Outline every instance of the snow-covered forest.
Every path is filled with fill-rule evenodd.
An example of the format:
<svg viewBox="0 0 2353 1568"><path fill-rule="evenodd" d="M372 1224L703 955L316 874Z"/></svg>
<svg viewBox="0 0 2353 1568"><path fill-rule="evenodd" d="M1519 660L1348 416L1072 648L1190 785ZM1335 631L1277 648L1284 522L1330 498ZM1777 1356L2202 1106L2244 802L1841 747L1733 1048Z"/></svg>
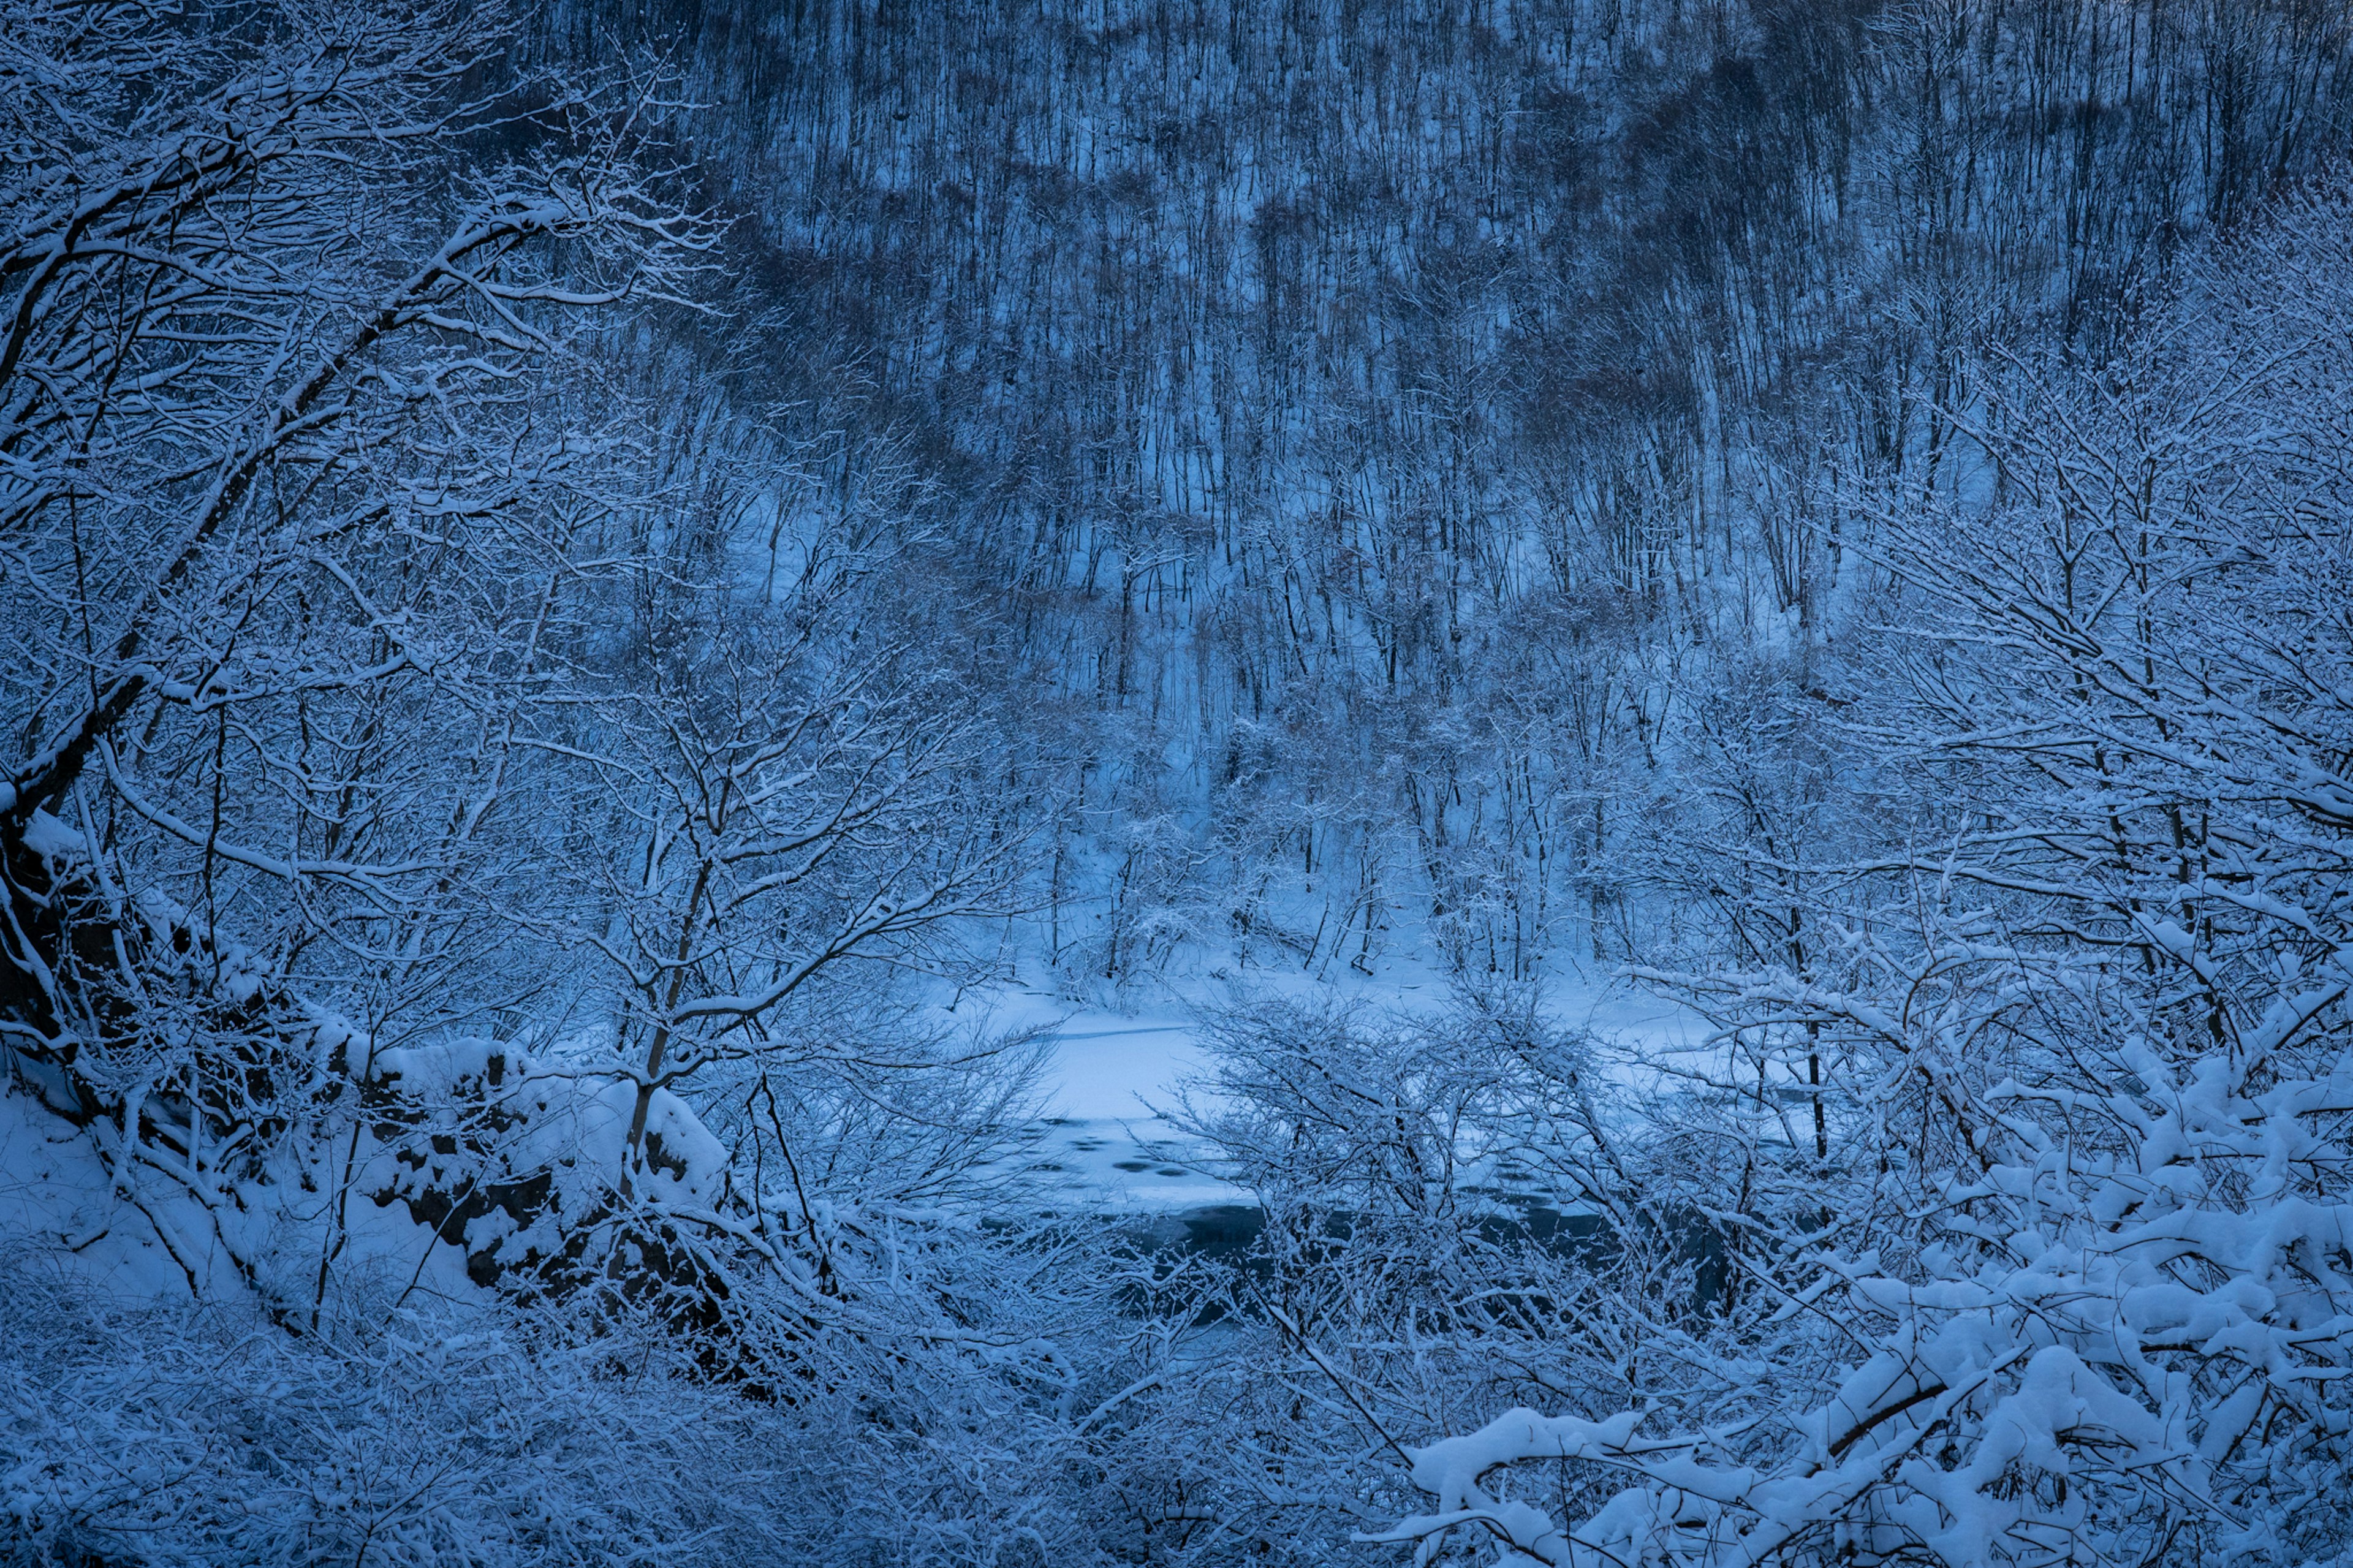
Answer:
<svg viewBox="0 0 2353 1568"><path fill-rule="evenodd" d="M2348 1568L2353 1542L2353 12L2333 0L0 0L0 1566L771 1564Z"/></svg>

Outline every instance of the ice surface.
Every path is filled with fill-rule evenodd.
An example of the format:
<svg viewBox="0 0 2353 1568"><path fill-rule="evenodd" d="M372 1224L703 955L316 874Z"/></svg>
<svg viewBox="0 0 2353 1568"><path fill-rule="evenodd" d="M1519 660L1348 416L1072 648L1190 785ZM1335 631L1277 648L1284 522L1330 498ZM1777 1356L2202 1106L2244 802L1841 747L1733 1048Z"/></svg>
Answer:
<svg viewBox="0 0 2353 1568"><path fill-rule="evenodd" d="M1205 1079L1215 1064L1204 1042L1203 1015L1249 997L1343 1000L1404 1013L1442 1007L1451 994L1446 980L1431 970L1399 963L1368 977L1352 972L1340 980L1268 971L1173 980L1116 1005L1068 999L1039 980L965 992L955 1005L957 1017L980 1020L987 1029L1041 1028L1053 1042L1045 1118L1036 1128L1040 1144L1020 1163L1042 1201L1125 1212L1165 1212L1251 1202L1250 1194L1211 1174L1209 1152L1168 1119L1185 1085ZM1698 1018L1672 1004L1604 977L1573 977L1547 984L1539 1005L1564 1028L1586 1030L1656 1053L1696 1049L1706 1033Z"/></svg>

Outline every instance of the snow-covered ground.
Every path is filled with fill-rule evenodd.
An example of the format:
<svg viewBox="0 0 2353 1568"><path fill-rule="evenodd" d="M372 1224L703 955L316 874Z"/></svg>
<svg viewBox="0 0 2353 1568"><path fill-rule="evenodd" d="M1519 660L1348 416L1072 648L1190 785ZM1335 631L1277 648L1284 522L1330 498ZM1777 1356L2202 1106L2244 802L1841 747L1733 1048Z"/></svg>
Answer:
<svg viewBox="0 0 2353 1568"><path fill-rule="evenodd" d="M219 1224L254 1223L240 1201L210 1211L153 1173L123 1181L110 1173L89 1133L77 1131L0 1075L0 1293L8 1289L12 1270L35 1269L61 1278L91 1299L127 1303L233 1299L243 1293L239 1272L224 1243ZM459 1249L435 1244L401 1206L353 1201L343 1212L349 1239L338 1267L347 1277L357 1270L403 1290L448 1300L472 1296ZM269 1206L274 1230L242 1238L246 1261L293 1300L316 1269L327 1199L280 1192L289 1202Z"/></svg>
<svg viewBox="0 0 2353 1568"><path fill-rule="evenodd" d="M116 1189L90 1142L0 1079L0 1269L26 1266L26 1258L37 1257L40 1267L69 1272L96 1294L122 1300L161 1300L186 1292L185 1273L161 1244L149 1219Z"/></svg>

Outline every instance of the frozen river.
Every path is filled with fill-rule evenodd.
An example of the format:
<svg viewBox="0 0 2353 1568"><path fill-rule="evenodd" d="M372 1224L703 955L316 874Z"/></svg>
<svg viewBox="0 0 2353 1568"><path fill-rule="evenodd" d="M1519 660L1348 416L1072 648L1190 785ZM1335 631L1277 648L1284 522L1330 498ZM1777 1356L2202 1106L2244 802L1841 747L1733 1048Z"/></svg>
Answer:
<svg viewBox="0 0 2353 1568"><path fill-rule="evenodd" d="M1009 985L977 999L993 1029L1035 1027L1045 1031L1052 1048L1045 1116L1036 1127L1039 1143L1021 1162L1045 1201L1111 1212L1170 1213L1254 1202L1251 1194L1219 1178L1213 1154L1170 1120L1187 1084L1205 1081L1214 1068L1196 1009L1222 1002L1221 989L1204 984L1192 999L1175 994L1130 1013L1068 1001L1040 989ZM1545 1008L1558 1025L1673 1050L1697 1042L1698 1021L1658 998L1611 984L1563 984L1551 989ZM1366 983L1339 994L1377 1006L1410 1011L1437 1005L1446 992L1437 981Z"/></svg>

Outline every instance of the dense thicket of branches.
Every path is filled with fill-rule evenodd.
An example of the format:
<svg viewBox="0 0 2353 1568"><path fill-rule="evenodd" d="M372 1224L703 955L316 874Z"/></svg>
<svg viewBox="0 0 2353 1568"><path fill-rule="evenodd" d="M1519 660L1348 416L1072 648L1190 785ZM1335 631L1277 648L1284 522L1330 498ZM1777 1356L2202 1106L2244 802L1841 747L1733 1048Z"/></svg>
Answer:
<svg viewBox="0 0 2353 1568"><path fill-rule="evenodd" d="M2353 208L2333 167L2353 132L2353 26L2336 5L2105 0L1825 5L1531 0L1443 20L1409 5L653 7L0 0L0 1562L1261 1563L2327 1563L2353 1552L2353 568L2347 526ZM1409 1013L1243 989L1201 1025L1215 1067L1176 1111L1257 1205L1240 1256L1179 1255L1024 1184L1041 1061L1035 1041L948 1029L939 1002L1024 967L1075 994L1185 971L1379 969L1400 957L1450 976L1451 1003ZM1682 1049L1563 1031L1542 984L1601 962L1702 1020Z"/></svg>
<svg viewBox="0 0 2353 1568"><path fill-rule="evenodd" d="M1777 753L1813 764L1811 800L1710 781L1708 845L1739 942L1706 968L1657 975L1711 1016L1722 1047L1643 1119L1678 1166L1642 1184L1706 1214L1734 1264L1720 1333L1682 1352L1664 1400L1549 1388L1573 1413L1546 1420L1523 1410L1417 1455L1414 1475L1440 1503L1388 1535L1430 1542L1461 1523L1493 1531L1507 1561L2334 1561L2345 1552L2353 1242L2347 1183L2353 1103L2347 679L2346 359L2333 319L2353 271L2353 210L2338 192L2306 200L2186 274L2179 296L2095 370L1997 354L1968 436L2002 478L1969 500L1885 513L1873 565L1886 575L1847 658L1820 667L1829 701L1785 689L1742 767ZM1596 1489L1565 1520L1554 1489L1482 1486L1482 1472L1538 1457L1571 1462ZM1836 821L1833 834L1790 830L1807 814Z"/></svg>
<svg viewBox="0 0 2353 1568"><path fill-rule="evenodd" d="M500 1399L542 1398L522 1426L552 1436L607 1397L579 1380L632 1365L621 1349L564 1351L650 1323L691 1372L850 1433L875 1410L976 1430L987 1400L912 1366L961 1367L1050 1412L1076 1398L1075 1373L1047 1336L1098 1284L1078 1267L1038 1274L890 1216L955 1193L1018 1126L1033 1064L1008 1042L942 1043L900 1018L892 975L956 963L930 934L1000 907L1023 843L1030 775L936 634L921 532L780 526L775 500L797 459L710 350L724 222L646 131L666 89L625 69L515 77L494 11L296 5L211 12L25 1L5 15L0 524L6 595L0 1021L12 1088L41 1107L11 1189L65 1158L97 1209L134 1215L167 1280L298 1338L263 1361L311 1391L356 1368L362 1405L212 1408L206 1365L158 1350L188 1404L79 1426L58 1400L111 1405L141 1380L100 1353L68 1356L97 1382L55 1384L45 1347L116 1332L49 1321L12 1287L9 1552L83 1561L290 1558L612 1560L702 1539L661 1430L640 1430L597 1457L509 1432L445 1454L398 1453L432 1422L494 1422ZM456 1292L532 1310L432 1417L408 1407L369 1438L365 1400L406 1400L410 1350L482 1331L403 1323ZM245 1521L244 1465L319 1470L308 1520ZM788 1557L795 1530L832 1537L881 1493L768 1519L760 1538ZM649 1466L644 1496L570 1490L585 1465ZM942 1474L914 1483L890 1538L925 1513ZM942 1516L953 1534L999 1508L966 1499ZM533 1465L561 1492L530 1513ZM62 1232L69 1257L109 1224Z"/></svg>

